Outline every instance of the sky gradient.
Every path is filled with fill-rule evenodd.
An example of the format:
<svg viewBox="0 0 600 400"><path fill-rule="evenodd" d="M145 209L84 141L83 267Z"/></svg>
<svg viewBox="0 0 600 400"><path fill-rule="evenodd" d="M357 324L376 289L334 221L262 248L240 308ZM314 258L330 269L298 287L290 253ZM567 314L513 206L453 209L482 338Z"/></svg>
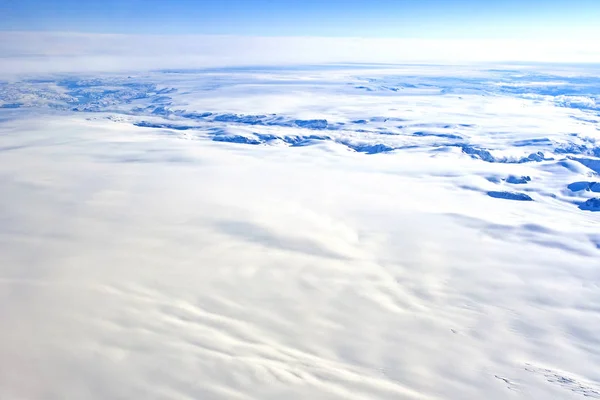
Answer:
<svg viewBox="0 0 600 400"><path fill-rule="evenodd" d="M529 0L525 1L509 0L490 1L460 0L291 0L280 1L268 0L171 0L89 0L2 0L0 4L0 30L21 31L50 31L141 34L212 34L270 36L303 36L370 37L448 39L496 38L505 39L523 38L536 39L561 38L600 38L600 0Z"/></svg>

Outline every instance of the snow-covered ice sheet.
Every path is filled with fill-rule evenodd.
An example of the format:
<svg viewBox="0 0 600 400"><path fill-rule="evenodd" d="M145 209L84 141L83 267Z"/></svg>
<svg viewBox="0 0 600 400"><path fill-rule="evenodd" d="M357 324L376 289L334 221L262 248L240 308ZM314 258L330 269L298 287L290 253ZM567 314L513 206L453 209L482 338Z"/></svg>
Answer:
<svg viewBox="0 0 600 400"><path fill-rule="evenodd" d="M0 396L7 399L319 399L508 399L600 399L600 87L600 71L591 66L377 66L335 65L318 67L176 70L104 75L50 75L13 78L0 82Z"/></svg>

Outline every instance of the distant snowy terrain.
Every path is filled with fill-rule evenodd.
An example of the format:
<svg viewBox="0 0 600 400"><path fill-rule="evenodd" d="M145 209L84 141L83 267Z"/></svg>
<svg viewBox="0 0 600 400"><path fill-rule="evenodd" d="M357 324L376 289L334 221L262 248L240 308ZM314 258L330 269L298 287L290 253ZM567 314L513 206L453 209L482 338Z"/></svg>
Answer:
<svg viewBox="0 0 600 400"><path fill-rule="evenodd" d="M0 321L0 399L294 399L508 399L600 399L600 66L535 65L480 66L335 64L326 66L168 70L122 74L63 74L10 77L0 82Z"/></svg>

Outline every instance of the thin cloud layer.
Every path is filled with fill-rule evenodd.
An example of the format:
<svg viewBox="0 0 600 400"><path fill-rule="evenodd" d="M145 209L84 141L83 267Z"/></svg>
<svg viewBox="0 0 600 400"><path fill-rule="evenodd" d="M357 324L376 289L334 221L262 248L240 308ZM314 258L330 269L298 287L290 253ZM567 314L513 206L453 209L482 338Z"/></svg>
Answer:
<svg viewBox="0 0 600 400"><path fill-rule="evenodd" d="M600 62L600 52L592 39L588 41L474 40L375 39L355 38L277 37L126 35L34 32L0 32L0 55L3 59L0 74L8 74L71 72L83 71L96 72L174 68L196 68L255 65L280 65L336 63L451 63L486 62L542 62L581 63Z"/></svg>

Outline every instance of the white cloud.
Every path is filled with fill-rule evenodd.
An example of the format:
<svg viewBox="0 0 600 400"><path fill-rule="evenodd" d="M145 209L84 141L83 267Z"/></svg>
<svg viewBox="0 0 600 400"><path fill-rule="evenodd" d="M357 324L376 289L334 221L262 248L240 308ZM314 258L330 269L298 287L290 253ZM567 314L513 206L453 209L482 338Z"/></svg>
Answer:
<svg viewBox="0 0 600 400"><path fill-rule="evenodd" d="M461 134L469 144L490 149L499 157L519 155L552 144L598 139L597 126L579 108L557 107L551 98L527 99L490 91L481 82L493 81L494 73L467 68L414 66L392 70L318 70L142 74L132 80L180 89L168 94L171 106L197 112L277 113L290 118L326 118L347 123L345 129L328 132L333 138L417 146L374 156L357 153L334 141L303 147L234 144L211 142L207 128L224 128L238 134L269 133L292 136L313 133L299 126L250 126L239 123L196 121L198 128L185 131L132 126L141 119L181 124L181 119L118 112L120 103L107 103L112 112L78 113L41 107L2 110L0 129L0 346L0 398L53 399L222 399L321 399L558 398L573 399L600 394L598 339L598 228L600 213L578 210L575 201L596 195L584 189L574 194L567 184L598 179L582 163L548 151L555 160L522 164L488 163L449 145L444 137L414 136L413 132ZM67 101L51 92L34 91L47 83L16 82L18 100ZM488 190L524 191L536 201L523 203L489 197ZM452 84L457 93L440 94L449 77L480 78L476 83ZM511 175L532 177L522 188L501 180ZM416 84L397 92L384 89L404 82ZM87 49L51 50L76 57ZM141 98L124 106L148 105L152 98ZM113 90L127 75L106 80ZM373 92L355 88L357 80L374 88ZM129 58L128 43L116 57Z"/></svg>
<svg viewBox="0 0 600 400"><path fill-rule="evenodd" d="M289 37L188 36L130 35L67 33L30 32L0 32L0 55L3 59L0 73L9 74L90 71L98 72L166 68L193 68L250 65L268 65L326 63L404 63L409 62L446 63L495 62L600 62L600 53L594 41L492 40L443 40Z"/></svg>
<svg viewBox="0 0 600 400"><path fill-rule="evenodd" d="M583 385L595 388L577 375L593 374L594 361L582 346L592 346L595 327L585 320L597 298L576 276L593 277L586 255L536 245L534 241L553 241L583 251L593 251L580 240L580 218L575 211L559 211L546 201L530 205L502 202L448 184L466 180L481 185L469 168L451 157L435 160L419 153L377 157L328 154L317 149L244 148L155 136L117 124L61 118L30 123L19 121L30 145L5 154L2 166L3 183L2 277L3 307L0 315L6 328L0 334L1 366L0 393L7 397L52 398L67 394L79 398L145 397L150 398L279 398L402 398L470 397L505 398L511 385L526 388L537 397L556 398L568 392L525 370L525 362L559 366ZM464 178L438 179L437 175L463 172ZM545 228L546 232L521 227L528 224ZM571 329L572 338L553 329ZM545 351L550 344L561 352ZM497 375L514 382L507 385Z"/></svg>

